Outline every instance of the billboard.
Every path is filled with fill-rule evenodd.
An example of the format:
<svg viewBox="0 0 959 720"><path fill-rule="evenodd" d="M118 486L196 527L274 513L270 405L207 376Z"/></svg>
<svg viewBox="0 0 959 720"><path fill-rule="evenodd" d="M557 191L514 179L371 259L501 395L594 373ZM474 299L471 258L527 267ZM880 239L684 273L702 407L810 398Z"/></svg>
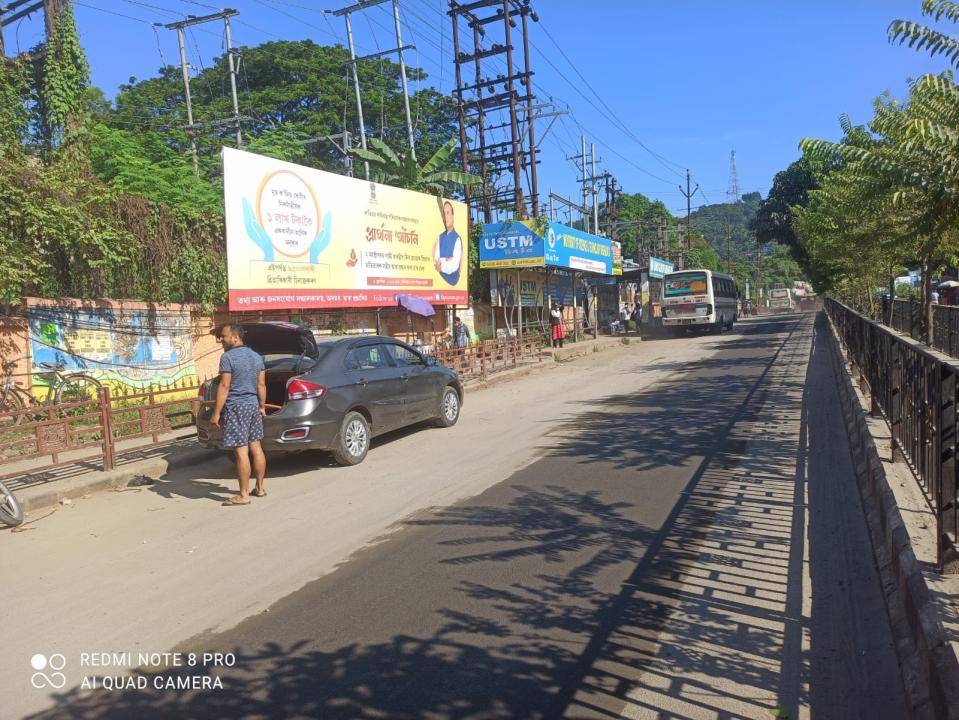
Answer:
<svg viewBox="0 0 959 720"><path fill-rule="evenodd" d="M616 241L611 241L612 251L612 267L613 275L623 275L623 267L622 244Z"/></svg>
<svg viewBox="0 0 959 720"><path fill-rule="evenodd" d="M649 276L653 278L658 278L662 279L667 273L673 272L674 268L673 263L651 256L649 259Z"/></svg>
<svg viewBox="0 0 959 720"><path fill-rule="evenodd" d="M545 262L544 253L544 238L538 235L527 221L512 220L502 223L490 223L484 224L479 246L480 254L480 269L486 269L528 267L543 267Z"/></svg>
<svg viewBox="0 0 959 720"><path fill-rule="evenodd" d="M609 239L584 232L555 222L550 222L547 230L545 259L547 265L575 270L611 275L613 271L612 243Z"/></svg>
<svg viewBox="0 0 959 720"><path fill-rule="evenodd" d="M412 294L436 304L467 304L468 216L465 203L317 170L234 149L223 148L226 237L228 262L229 307L230 311L299 308L373 307L395 305L397 294Z"/></svg>

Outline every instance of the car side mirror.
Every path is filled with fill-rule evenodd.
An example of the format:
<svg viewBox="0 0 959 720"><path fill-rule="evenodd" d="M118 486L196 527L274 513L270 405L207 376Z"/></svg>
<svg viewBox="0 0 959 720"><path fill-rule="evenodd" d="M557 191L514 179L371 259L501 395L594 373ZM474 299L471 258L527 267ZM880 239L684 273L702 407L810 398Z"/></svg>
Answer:
<svg viewBox="0 0 959 720"><path fill-rule="evenodd" d="M437 365L437 360L435 356L431 355L425 356L425 361L426 365L430 367Z"/></svg>

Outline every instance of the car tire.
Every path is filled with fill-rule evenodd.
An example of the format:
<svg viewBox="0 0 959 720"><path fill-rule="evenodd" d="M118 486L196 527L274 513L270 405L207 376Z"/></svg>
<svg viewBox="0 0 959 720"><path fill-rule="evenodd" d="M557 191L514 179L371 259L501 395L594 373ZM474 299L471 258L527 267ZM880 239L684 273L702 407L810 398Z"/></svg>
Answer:
<svg viewBox="0 0 959 720"><path fill-rule="evenodd" d="M341 425L341 429L337 436L333 452L334 458L339 465L346 466L358 465L366 458L370 445L371 435L369 423L361 413L353 411L346 414Z"/></svg>
<svg viewBox="0 0 959 720"><path fill-rule="evenodd" d="M461 404L459 395L454 387L447 385L444 389L440 399L439 410L439 414L435 420L435 424L439 427L444 428L452 427L458 420L461 409Z"/></svg>

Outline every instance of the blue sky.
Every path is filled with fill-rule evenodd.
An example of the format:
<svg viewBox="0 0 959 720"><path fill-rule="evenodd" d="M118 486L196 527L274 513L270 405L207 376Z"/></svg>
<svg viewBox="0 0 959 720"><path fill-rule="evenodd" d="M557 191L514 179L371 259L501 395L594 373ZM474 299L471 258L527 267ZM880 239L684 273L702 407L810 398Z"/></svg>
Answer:
<svg viewBox="0 0 959 720"><path fill-rule="evenodd" d="M797 143L803 136L837 138L839 113L847 112L857 123L869 119L872 99L885 90L904 96L907 77L944 69L946 63L886 42L886 29L892 18L920 19L920 0L808 0L804 2L699 2L623 0L533 0L542 23L532 26L534 85L540 101L550 97L573 112L555 123L544 143L539 185L567 195L576 193L576 171L564 156L578 151L580 132L586 131L607 168L628 192L640 192L662 200L677 214L686 204L678 189L688 166L705 193L694 204L725 200L730 151L736 149L740 190L767 192L774 174L798 157ZM77 0L78 27L90 60L94 81L111 96L130 76L149 77L161 64L178 62L175 34L149 23L169 22L188 13L205 14L221 6L213 0ZM348 0L234 0L228 4L241 12L234 24L234 43L251 45L272 39L311 38L320 43L346 42L341 19L324 16L319 9L343 7ZM422 66L445 93L452 88L451 38L445 0L402 0L405 41L418 45L407 61ZM362 52L390 46L392 32L388 6L366 10L369 20L355 16L355 33ZM188 36L190 63L201 68L222 52L218 25ZM8 54L33 44L42 32L40 15L4 29ZM659 159L637 144L637 139L654 151ZM633 137L619 129L624 123Z"/></svg>

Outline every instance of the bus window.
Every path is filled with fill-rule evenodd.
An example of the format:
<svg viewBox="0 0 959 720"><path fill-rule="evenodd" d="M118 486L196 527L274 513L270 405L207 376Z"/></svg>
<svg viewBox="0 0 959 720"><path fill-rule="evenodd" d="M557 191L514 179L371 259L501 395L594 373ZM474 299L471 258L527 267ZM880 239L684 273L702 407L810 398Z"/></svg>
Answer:
<svg viewBox="0 0 959 720"><path fill-rule="evenodd" d="M695 294L706 294L708 286L706 274L702 272L682 272L668 275L664 281L664 297L672 297Z"/></svg>

